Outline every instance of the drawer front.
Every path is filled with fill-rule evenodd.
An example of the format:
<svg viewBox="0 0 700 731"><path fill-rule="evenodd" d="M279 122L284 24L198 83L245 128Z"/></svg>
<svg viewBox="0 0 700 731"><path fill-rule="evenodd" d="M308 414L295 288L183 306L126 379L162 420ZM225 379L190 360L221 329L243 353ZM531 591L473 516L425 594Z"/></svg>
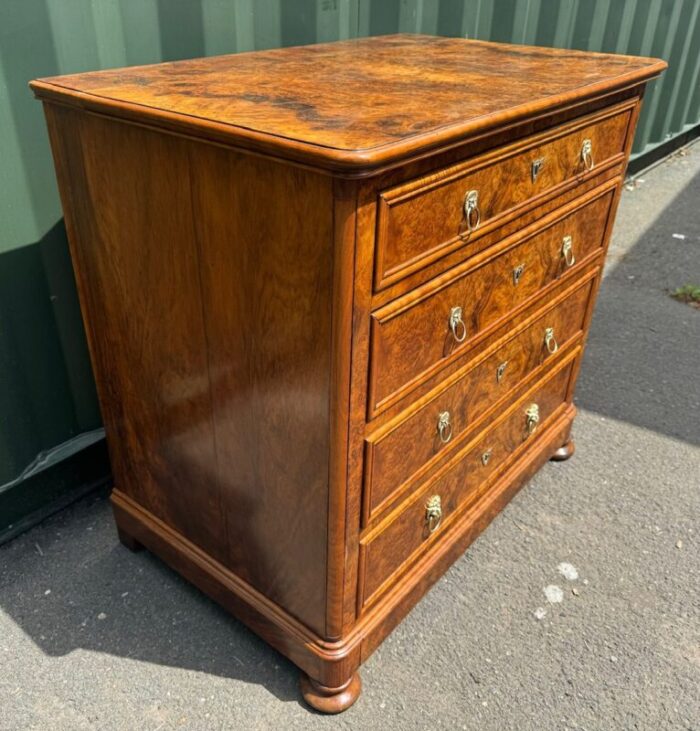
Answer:
<svg viewBox="0 0 700 731"><path fill-rule="evenodd" d="M512 152L498 151L382 192L379 196L375 288L379 290L501 225L526 209L576 183L591 170L599 169L623 153L631 111L630 107L588 123L567 125L545 135L540 135L515 147ZM590 153L585 152L584 144L590 145ZM466 202L471 191L473 204Z"/></svg>
<svg viewBox="0 0 700 731"><path fill-rule="evenodd" d="M556 370L533 388L485 432L480 435L454 460L449 464L404 508L385 526L379 528L363 538L361 544L361 605L366 605L379 593L383 585L407 562L438 541L450 524L452 515L472 502L482 490L489 488L485 483L513 457L532 443L565 401L574 360L580 353L578 349L560 363Z"/></svg>
<svg viewBox="0 0 700 731"><path fill-rule="evenodd" d="M540 366L544 367L581 333L596 271L580 284L561 301L540 314L515 336L496 348L451 380L451 384L396 425L368 437L364 512L366 520L370 520L395 496L404 491L409 483L415 483L421 474L460 445L471 427L489 410L517 387ZM412 445L409 451L404 445Z"/></svg>
<svg viewBox="0 0 700 731"><path fill-rule="evenodd" d="M602 194L541 230L532 232L496 254L486 253L475 265L471 259L464 268L456 268L454 276L435 285L429 284L372 313L369 411L372 417L458 356L479 337L483 336L504 318L539 295L547 286L565 275L572 275L603 243L605 229L615 187L608 187Z"/></svg>

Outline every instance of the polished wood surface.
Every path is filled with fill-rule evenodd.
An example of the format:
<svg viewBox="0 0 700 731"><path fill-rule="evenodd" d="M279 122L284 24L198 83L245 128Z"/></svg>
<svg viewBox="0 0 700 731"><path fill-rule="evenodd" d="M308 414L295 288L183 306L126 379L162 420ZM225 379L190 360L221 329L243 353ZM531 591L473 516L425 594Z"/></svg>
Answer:
<svg viewBox="0 0 700 731"><path fill-rule="evenodd" d="M64 186L74 259L77 263L96 376L116 484L125 493L323 636L325 632L327 518L332 263L332 186L327 177L187 141L58 107L48 109L52 134L70 168L70 186ZM289 259L305 262L303 267L289 268ZM304 441L289 440L291 434L305 434ZM289 204L269 206L272 199Z"/></svg>
<svg viewBox="0 0 700 731"><path fill-rule="evenodd" d="M550 305L523 329L521 325L512 338L494 348L485 349L476 362L469 362L436 393L431 395L415 410L402 415L367 438L364 523L371 519L439 460L452 453L464 440L473 426L511 395L512 390L553 358L545 344L545 329L552 328L559 353L580 339L592 285L591 276L577 283L563 301ZM437 427L440 413L449 414L449 438L444 442ZM412 446L408 452L402 448L406 443Z"/></svg>
<svg viewBox="0 0 700 731"><path fill-rule="evenodd" d="M218 488L213 473L216 463L215 435L210 413L209 370L192 215L187 141L84 114L71 109L51 106L46 109L81 302L114 475L118 485L154 515L163 520L219 560L226 560L225 531Z"/></svg>
<svg viewBox="0 0 700 731"><path fill-rule="evenodd" d="M664 68L663 61L415 36L395 36L61 77L31 84L43 101L116 483L111 499L121 542L156 554L300 667L302 697L316 710L336 714L356 701L362 688L357 668L544 461L571 457L574 390L645 82ZM464 197L471 185L479 189L481 219L472 232L465 230ZM442 513L435 531L426 530L426 502L439 494ZM461 344L450 332L448 314L458 304L467 331ZM437 417L447 409L451 416L449 440L438 442ZM582 139L592 140L592 161L581 158ZM527 409L538 404L538 420L527 429ZM562 255L565 236L571 236L573 258ZM532 161L545 160L533 177Z"/></svg>
<svg viewBox="0 0 700 731"><path fill-rule="evenodd" d="M615 187L620 181L615 182L573 204L566 216L551 221L547 226L540 224L525 233L505 240L500 246L488 250L488 254L468 260L466 265L452 270L451 275L409 293L372 314L370 391L372 415L377 413L404 391L415 387L425 376L458 357L474 338L542 293L560 278L574 276L589 257L597 255L604 242L603 237ZM571 237L574 258L569 266L562 252L565 236ZM461 323L455 333L450 327L450 314L456 306L461 309Z"/></svg>
<svg viewBox="0 0 700 731"><path fill-rule="evenodd" d="M502 242L506 238L521 233L532 225L544 223L552 216L559 216L563 206L576 200L607 182L625 176L625 156L621 153L606 164L596 165L592 171L567 181L563 185L543 191L541 195L527 201L523 206L518 206L514 215L504 216L495 227L487 226L471 235L468 240L460 239L462 243L456 246L438 247L434 255L420 260L420 267L414 270L413 266L407 267L395 281L385 281L379 289L375 284L371 292L372 308L377 309L453 270L459 265ZM383 179L393 179L395 175L384 175ZM379 192L373 191L373 204ZM373 205L375 214L379 206Z"/></svg>
<svg viewBox="0 0 700 731"><path fill-rule="evenodd" d="M568 50L498 44L472 40L415 35L395 35L324 44L55 77L33 83L36 93L90 108L130 116L203 134L213 127L233 142L267 150L288 148L292 155L346 167L363 167L448 142L550 108L615 89L633 86L659 73L665 66L659 60Z"/></svg>
<svg viewBox="0 0 700 731"><path fill-rule="evenodd" d="M190 154L195 236L198 245L202 304L207 345L212 422L216 437L216 474L228 553L226 564L242 578L279 603L321 635L326 635L327 513L330 428L330 390L331 306L333 275L333 204L330 178L237 153L199 145ZM290 262L303 262L303 266L290 266Z"/></svg>
<svg viewBox="0 0 700 731"><path fill-rule="evenodd" d="M332 714L340 713L350 707L358 698L361 692L361 680L359 675L356 671L350 679L340 687L328 687L321 684L304 674L300 675L300 687L303 697L307 704L321 713Z"/></svg>
<svg viewBox="0 0 700 731"><path fill-rule="evenodd" d="M385 593L377 603L361 616L357 629L362 631L360 658L364 663L387 636L430 588L463 553L533 475L538 471L560 444L568 439L577 410L570 403L533 442L529 450L513 463L486 492L457 515L453 521L449 535L444 535L441 541L437 542L433 550L425 553L411 568L409 581L398 581L392 591Z"/></svg>
<svg viewBox="0 0 700 731"><path fill-rule="evenodd" d="M543 383L539 383L511 406L492 428L480 435L433 476L411 500L408 504L362 538L359 605L364 606L375 598L380 591L387 588L387 580L418 551L430 550L432 543L440 541L454 514L476 498L480 490L486 490L490 479L501 470L518 451L526 448L528 442L537 432L529 433L526 426L526 410L532 403L539 406L540 430L564 403L572 369L571 359L579 353L575 352L559 364L556 372ZM426 502L433 494L441 499L442 519L434 532L430 533L426 519Z"/></svg>
<svg viewBox="0 0 700 731"><path fill-rule="evenodd" d="M603 166L623 152L632 104L623 104L620 111L606 110L589 118L572 123L535 138L528 138L520 144L448 168L437 173L382 192L379 203L377 254L377 289L382 288L459 246L465 246L531 207L535 206L553 189L562 189L570 179L582 176L587 170L582 155L583 140L591 141L591 167ZM479 225L472 230L468 230L464 207L467 191L475 191L478 195ZM535 177L532 166L536 163L540 166Z"/></svg>

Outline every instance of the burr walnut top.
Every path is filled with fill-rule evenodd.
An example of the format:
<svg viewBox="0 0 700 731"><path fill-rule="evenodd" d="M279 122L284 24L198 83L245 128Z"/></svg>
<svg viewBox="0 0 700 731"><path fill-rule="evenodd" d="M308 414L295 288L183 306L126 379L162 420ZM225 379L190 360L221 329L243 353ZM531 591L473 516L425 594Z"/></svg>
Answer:
<svg viewBox="0 0 700 731"><path fill-rule="evenodd" d="M177 130L335 169L368 168L448 144L480 131L494 128L555 108L643 82L663 71L667 64L656 59L494 43L464 39L402 34L75 74L38 80L31 84L37 96Z"/></svg>

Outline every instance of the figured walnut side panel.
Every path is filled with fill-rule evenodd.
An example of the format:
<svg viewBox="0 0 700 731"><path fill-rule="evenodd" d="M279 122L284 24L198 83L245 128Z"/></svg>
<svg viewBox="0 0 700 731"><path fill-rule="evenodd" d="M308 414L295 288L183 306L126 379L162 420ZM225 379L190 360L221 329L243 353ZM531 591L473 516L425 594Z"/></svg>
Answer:
<svg viewBox="0 0 700 731"><path fill-rule="evenodd" d="M333 183L328 177L212 146L198 144L191 147L192 197L198 250L217 454L217 472L228 545L227 566L323 636L325 632L330 417L331 303L333 280Z"/></svg>
<svg viewBox="0 0 700 731"><path fill-rule="evenodd" d="M49 104L47 111L72 249L116 483L120 490L320 635L324 636L327 568L333 213L331 179L309 172Z"/></svg>
<svg viewBox="0 0 700 731"><path fill-rule="evenodd" d="M188 145L184 140L48 104L47 116L71 248L115 480L123 492L219 560L226 558L225 531L216 472L215 434L211 418L211 398L189 178Z"/></svg>

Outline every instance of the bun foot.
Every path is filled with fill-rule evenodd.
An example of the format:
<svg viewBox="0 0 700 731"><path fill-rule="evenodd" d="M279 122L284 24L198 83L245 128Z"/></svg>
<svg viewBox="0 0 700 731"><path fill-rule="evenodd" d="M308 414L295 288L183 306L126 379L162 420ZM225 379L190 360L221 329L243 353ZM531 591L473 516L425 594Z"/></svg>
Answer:
<svg viewBox="0 0 700 731"><path fill-rule="evenodd" d="M573 439L569 437L569 440L562 446L554 452L550 459L553 461L564 461L569 459L574 454L575 450L575 445Z"/></svg>
<svg viewBox="0 0 700 731"><path fill-rule="evenodd" d="M340 713L350 707L357 699L361 692L361 680L359 675L356 671L348 682L337 688L329 688L318 683L303 673L300 677L300 686L303 698L308 705L321 713L330 714Z"/></svg>
<svg viewBox="0 0 700 731"><path fill-rule="evenodd" d="M137 552L143 549L143 546L130 535L118 527L117 529L119 541L128 549L133 552Z"/></svg>

